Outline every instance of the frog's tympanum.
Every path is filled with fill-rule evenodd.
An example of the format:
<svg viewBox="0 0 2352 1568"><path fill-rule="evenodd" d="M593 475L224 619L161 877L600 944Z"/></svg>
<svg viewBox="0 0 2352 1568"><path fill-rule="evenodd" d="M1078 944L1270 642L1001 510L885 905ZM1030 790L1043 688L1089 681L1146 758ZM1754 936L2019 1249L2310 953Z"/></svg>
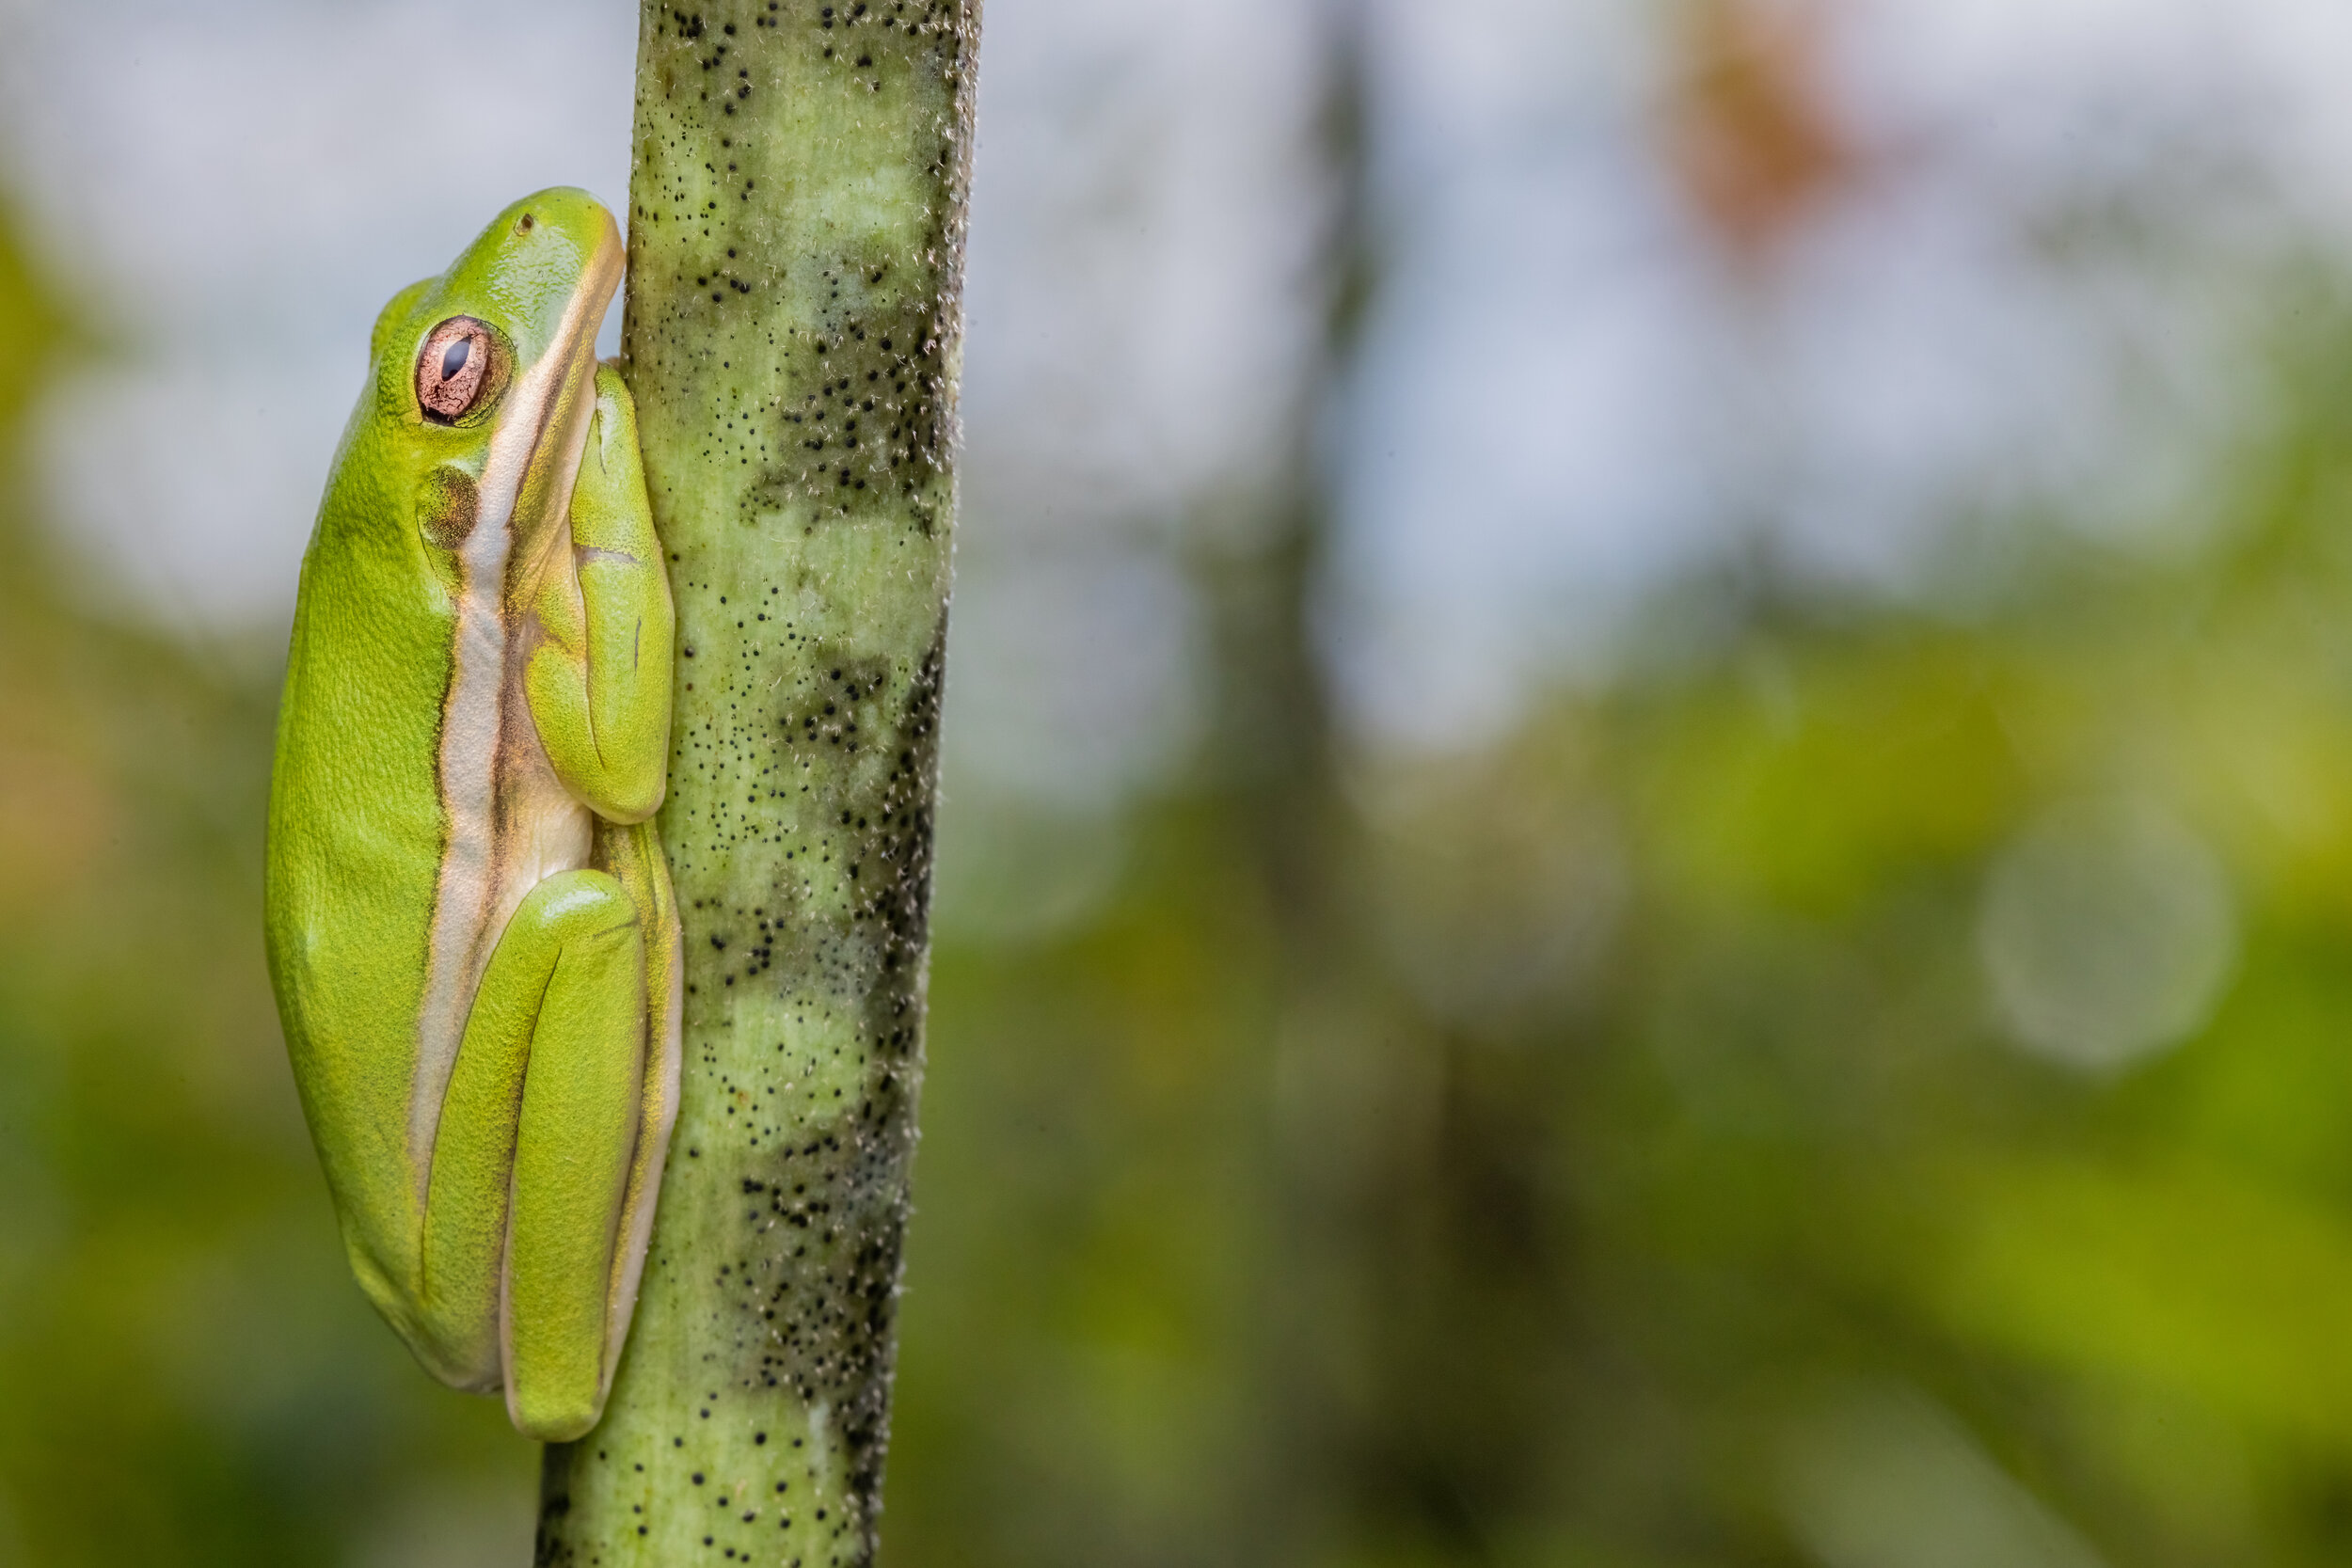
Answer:
<svg viewBox="0 0 2352 1568"><path fill-rule="evenodd" d="M671 708L673 603L648 506L630 395L593 345L623 269L623 242L612 217L584 192L555 188L504 211L443 274L401 291L374 324L370 377L342 437L302 568L269 804L266 927L270 966L301 1097L359 1284L428 1369L452 1386L503 1394L515 1426L546 1441L578 1437L598 1419L632 1312L677 1099L681 949L670 878L651 818L663 799Z"/></svg>

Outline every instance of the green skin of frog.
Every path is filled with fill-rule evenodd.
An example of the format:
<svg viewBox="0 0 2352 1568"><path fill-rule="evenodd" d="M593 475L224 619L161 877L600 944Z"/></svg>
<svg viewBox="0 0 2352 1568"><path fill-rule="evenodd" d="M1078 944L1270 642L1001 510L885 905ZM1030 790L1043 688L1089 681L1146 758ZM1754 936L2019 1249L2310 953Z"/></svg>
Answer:
<svg viewBox="0 0 2352 1568"><path fill-rule="evenodd" d="M624 265L613 218L584 192L556 188L502 212L446 272L395 295L373 329L371 375L342 437L306 555L278 731L268 822L266 927L269 963L298 1087L358 1283L429 1370L453 1386L503 1393L515 1427L541 1441L577 1438L599 1418L632 1311L677 1100L681 950L674 895L652 817L662 800L670 722L673 602L647 501L629 393L593 346Z"/></svg>

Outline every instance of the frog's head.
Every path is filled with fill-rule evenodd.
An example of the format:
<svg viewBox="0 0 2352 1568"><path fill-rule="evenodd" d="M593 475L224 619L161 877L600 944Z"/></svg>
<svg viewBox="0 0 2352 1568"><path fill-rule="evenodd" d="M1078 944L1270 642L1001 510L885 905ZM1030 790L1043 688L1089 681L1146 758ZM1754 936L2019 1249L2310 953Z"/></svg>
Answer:
<svg viewBox="0 0 2352 1568"><path fill-rule="evenodd" d="M554 187L516 201L491 222L444 274L405 289L383 310L373 336L373 409L394 486L414 498L415 528L427 544L477 559L479 563L534 561L564 515L594 404L595 340L623 270L624 244L612 214L583 190Z"/></svg>

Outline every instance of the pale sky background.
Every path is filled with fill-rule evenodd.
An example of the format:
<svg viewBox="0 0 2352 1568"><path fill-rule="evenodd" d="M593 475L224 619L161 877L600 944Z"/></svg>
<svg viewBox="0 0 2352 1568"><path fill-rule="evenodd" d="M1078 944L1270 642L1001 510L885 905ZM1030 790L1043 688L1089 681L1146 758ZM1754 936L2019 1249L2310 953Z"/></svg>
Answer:
<svg viewBox="0 0 2352 1568"><path fill-rule="evenodd" d="M1604 676L1622 629L1662 583L1767 550L1798 571L1883 594L1919 593L1957 518L2052 496L2128 547L2198 528L2198 458L2249 413L2247 279L2298 246L2341 255L2352 231L2352 7L2307 0L1819 0L1831 104L1864 167L1758 288L1729 277L1658 155L1671 8L1641 0L1489 0L1473 13L1415 0L1370 0L1374 213L1384 277L1361 355L1319 435L1341 512L1319 626L1351 721L1377 741L1443 747L1494 732L1547 680ZM623 204L635 8L559 0L112 5L99 12L0 0L0 174L47 262L106 341L49 392L32 455L75 579L90 601L215 644L283 636L299 552L380 302L445 261L507 199L546 183L580 183ZM1311 339L1313 3L990 0L983 61L964 402L968 437L950 727L950 787L1094 810L1150 786L1199 731L1199 619L1177 559L1205 502L1245 494L1274 468Z"/></svg>

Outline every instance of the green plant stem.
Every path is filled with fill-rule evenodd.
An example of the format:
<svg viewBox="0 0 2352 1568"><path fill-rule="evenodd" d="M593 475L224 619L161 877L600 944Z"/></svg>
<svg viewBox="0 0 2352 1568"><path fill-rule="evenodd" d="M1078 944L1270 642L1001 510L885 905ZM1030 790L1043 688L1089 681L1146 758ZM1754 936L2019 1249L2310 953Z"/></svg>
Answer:
<svg viewBox="0 0 2352 1568"><path fill-rule="evenodd" d="M869 1561L874 1548L922 1039L937 729L955 493L952 468L977 0L828 7L803 0L662 5L642 6L624 346L657 524L670 556L679 639L669 797L660 820L677 887L687 945L682 1102L635 1321L604 1421L586 1437L546 1453L538 1561L624 1565L739 1560L813 1567Z"/></svg>

